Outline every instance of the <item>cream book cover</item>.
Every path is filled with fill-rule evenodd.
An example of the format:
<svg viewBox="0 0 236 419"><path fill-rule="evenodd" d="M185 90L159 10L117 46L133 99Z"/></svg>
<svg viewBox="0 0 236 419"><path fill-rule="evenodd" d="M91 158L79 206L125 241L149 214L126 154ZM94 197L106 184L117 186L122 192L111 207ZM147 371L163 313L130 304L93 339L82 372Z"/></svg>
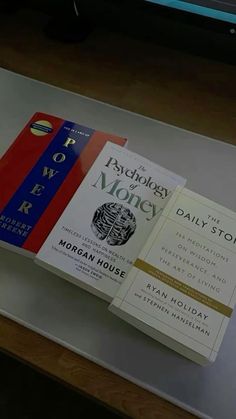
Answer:
<svg viewBox="0 0 236 419"><path fill-rule="evenodd" d="M187 189L178 190L173 194L166 207L147 240L127 277L110 306L110 310L150 336L196 362L204 365L215 360L235 304L236 294L236 214L229 210Z"/></svg>
<svg viewBox="0 0 236 419"><path fill-rule="evenodd" d="M151 231L161 214L176 187L185 183L183 178L126 149L111 143L107 143L61 216L36 257L36 262L66 279L106 300L111 301L119 287L123 281Z"/></svg>

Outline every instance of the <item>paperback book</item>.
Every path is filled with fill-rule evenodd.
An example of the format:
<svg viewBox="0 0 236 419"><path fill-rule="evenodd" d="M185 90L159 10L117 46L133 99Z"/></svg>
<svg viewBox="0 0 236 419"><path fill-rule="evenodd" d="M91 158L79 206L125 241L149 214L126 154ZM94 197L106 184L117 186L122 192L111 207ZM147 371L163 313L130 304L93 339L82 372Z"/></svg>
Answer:
<svg viewBox="0 0 236 419"><path fill-rule="evenodd" d="M108 140L122 146L126 143L125 139L111 134L100 132L88 127L50 115L38 112L31 119L1 159L0 164L0 245L7 248L32 257L40 249L48 234L70 200L101 150Z"/></svg>
<svg viewBox="0 0 236 419"><path fill-rule="evenodd" d="M215 360L234 307L236 296L236 214L229 210L185 188L180 191L179 187L172 196L154 227L128 275L118 291L110 307L111 311L143 332L183 355L200 364L204 365Z"/></svg>
<svg viewBox="0 0 236 419"><path fill-rule="evenodd" d="M35 262L92 293L108 301L112 300L138 255L143 245L157 221L176 187L185 184L185 180L181 177L136 154L121 147L108 142L101 152L83 181L52 230L36 257Z"/></svg>

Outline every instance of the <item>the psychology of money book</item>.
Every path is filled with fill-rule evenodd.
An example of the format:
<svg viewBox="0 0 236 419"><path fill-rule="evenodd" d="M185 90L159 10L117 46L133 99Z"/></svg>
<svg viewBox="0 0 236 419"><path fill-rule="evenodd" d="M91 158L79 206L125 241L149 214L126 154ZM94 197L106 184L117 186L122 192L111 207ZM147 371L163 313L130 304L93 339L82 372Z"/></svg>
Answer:
<svg viewBox="0 0 236 419"><path fill-rule="evenodd" d="M108 142L101 152L42 247L36 258L36 262L87 290L109 301L113 298L118 288L125 278L141 248L161 214L172 193L179 185L183 186L185 182L183 178L135 153Z"/></svg>

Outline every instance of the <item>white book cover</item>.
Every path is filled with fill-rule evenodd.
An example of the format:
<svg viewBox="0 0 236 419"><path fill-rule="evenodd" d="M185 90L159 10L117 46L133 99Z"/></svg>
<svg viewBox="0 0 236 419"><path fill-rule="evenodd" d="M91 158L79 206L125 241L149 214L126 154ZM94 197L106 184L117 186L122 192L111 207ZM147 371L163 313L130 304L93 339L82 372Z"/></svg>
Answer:
<svg viewBox="0 0 236 419"><path fill-rule="evenodd" d="M176 187L185 183L183 178L132 152L111 143L107 143L61 216L37 255L34 261L70 281L107 300L111 301L126 276L147 238L157 221Z"/></svg>
<svg viewBox="0 0 236 419"><path fill-rule="evenodd" d="M215 360L234 306L236 297L236 214L229 210L189 190L184 188L174 193L142 249L130 272L113 301L110 310L149 335L193 360L202 364L206 364Z"/></svg>

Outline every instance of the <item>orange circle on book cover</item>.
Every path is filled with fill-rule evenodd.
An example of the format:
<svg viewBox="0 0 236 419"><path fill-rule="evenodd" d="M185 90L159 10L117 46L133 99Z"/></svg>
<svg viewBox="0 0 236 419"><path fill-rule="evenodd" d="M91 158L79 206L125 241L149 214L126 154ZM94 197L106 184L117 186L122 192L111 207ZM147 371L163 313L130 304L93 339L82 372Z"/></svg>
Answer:
<svg viewBox="0 0 236 419"><path fill-rule="evenodd" d="M42 136L47 135L47 134L52 132L53 130L52 125L49 121L43 120L33 122L30 126L30 129L31 133L37 136Z"/></svg>

